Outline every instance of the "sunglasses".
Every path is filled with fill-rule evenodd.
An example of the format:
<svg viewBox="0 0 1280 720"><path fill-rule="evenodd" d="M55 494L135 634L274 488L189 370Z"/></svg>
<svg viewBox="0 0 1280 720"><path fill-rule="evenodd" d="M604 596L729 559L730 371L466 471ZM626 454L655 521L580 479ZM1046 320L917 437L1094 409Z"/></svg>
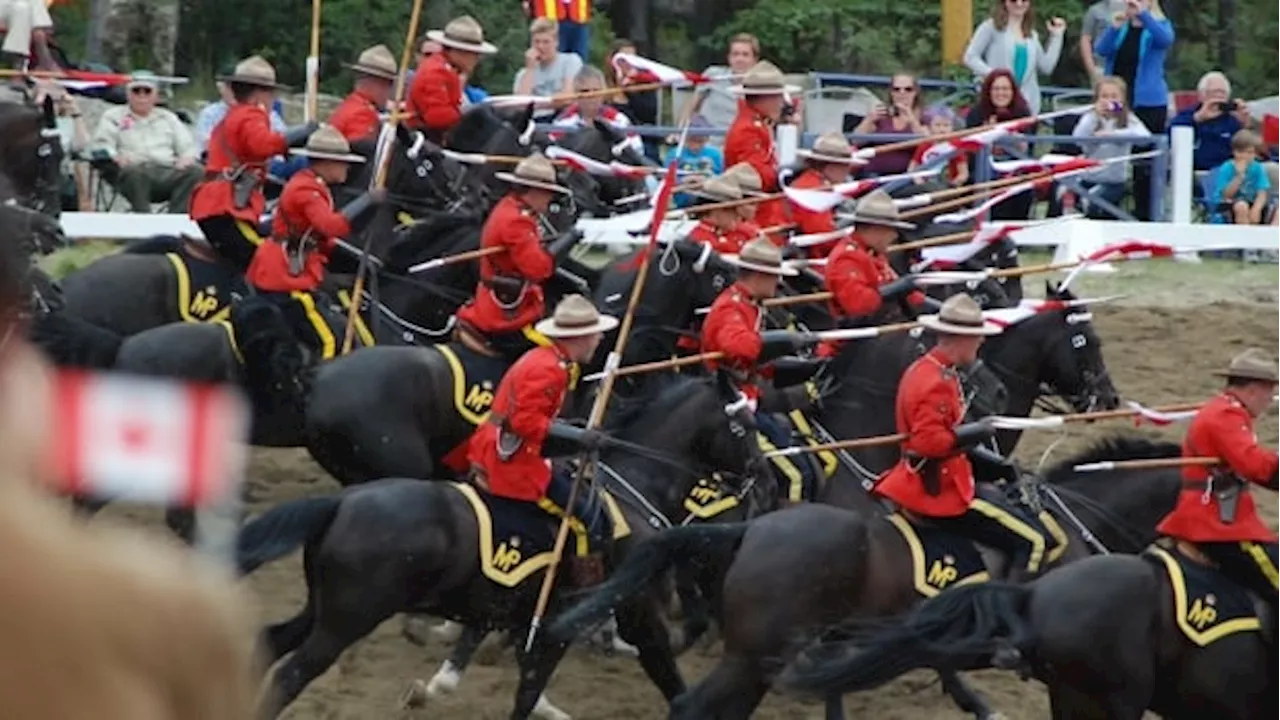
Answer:
<svg viewBox="0 0 1280 720"><path fill-rule="evenodd" d="M1027 5L1031 4L1031 0L1005 0L1006 4L1013 5Z"/></svg>
<svg viewBox="0 0 1280 720"><path fill-rule="evenodd" d="M130 93L140 95L148 95L152 93L153 89L149 87L135 87L130 89Z"/></svg>

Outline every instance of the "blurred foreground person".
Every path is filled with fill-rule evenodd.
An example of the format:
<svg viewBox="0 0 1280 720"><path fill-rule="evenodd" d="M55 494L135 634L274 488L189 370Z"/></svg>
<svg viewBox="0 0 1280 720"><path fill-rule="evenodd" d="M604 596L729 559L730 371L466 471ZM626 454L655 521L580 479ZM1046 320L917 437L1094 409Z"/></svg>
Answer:
<svg viewBox="0 0 1280 720"><path fill-rule="evenodd" d="M5 578L0 609L0 717L117 720L243 720L251 716L254 696L251 618L241 613L247 604L230 583L193 554L134 530L79 522L41 483L52 422L51 375L38 350L27 341L17 318L26 263L13 242L0 242L0 474L0 577Z"/></svg>

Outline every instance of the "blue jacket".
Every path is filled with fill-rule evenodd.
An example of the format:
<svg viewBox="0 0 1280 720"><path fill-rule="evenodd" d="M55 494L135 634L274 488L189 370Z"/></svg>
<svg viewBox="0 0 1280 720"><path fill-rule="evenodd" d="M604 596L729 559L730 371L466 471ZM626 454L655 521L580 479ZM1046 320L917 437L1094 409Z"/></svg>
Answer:
<svg viewBox="0 0 1280 720"><path fill-rule="evenodd" d="M1193 116L1203 105L1198 103L1194 106L1177 114L1169 124L1170 128L1177 126L1185 126L1193 128L1195 136L1193 159L1194 170L1212 170L1233 158L1231 145L1232 137L1243 127L1233 114L1226 113L1198 125Z"/></svg>
<svg viewBox="0 0 1280 720"><path fill-rule="evenodd" d="M1174 42L1175 34L1171 23L1166 19L1157 19L1147 10L1138 15L1146 31L1141 38L1138 63L1133 89L1133 106L1138 107L1167 107L1169 93L1164 72L1164 68L1167 52ZM1095 52L1106 60L1106 75L1114 74L1115 55L1131 27L1126 21L1121 27L1109 26L1095 44ZM1161 128L1150 128L1154 132L1159 132Z"/></svg>

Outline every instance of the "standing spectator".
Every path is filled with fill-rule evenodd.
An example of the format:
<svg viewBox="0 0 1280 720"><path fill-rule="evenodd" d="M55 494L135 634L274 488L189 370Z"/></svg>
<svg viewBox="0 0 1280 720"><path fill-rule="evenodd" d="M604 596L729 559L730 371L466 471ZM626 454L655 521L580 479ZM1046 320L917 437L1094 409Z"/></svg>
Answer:
<svg viewBox="0 0 1280 720"><path fill-rule="evenodd" d="M1060 57L1067 25L1063 18L1055 17L1046 23L1049 36L1048 48L1044 47L1034 26L1035 14L1030 0L995 0L990 17L977 27L964 54L964 63L979 77L984 78L995 69L1009 70L1033 114L1040 114L1041 97L1038 74L1052 74Z"/></svg>
<svg viewBox="0 0 1280 720"><path fill-rule="evenodd" d="M34 51L36 63L35 69L50 71L59 69L49 49L48 41L53 29L53 22L44 0L0 0L0 28L4 33L4 40L0 50L12 59L12 68L19 70L28 70L30 55ZM25 86L25 79L16 75L13 83Z"/></svg>
<svg viewBox="0 0 1280 720"><path fill-rule="evenodd" d="M1211 200L1216 207L1216 213L1222 213L1230 223L1245 225L1262 225L1265 220L1263 213L1267 206L1271 183L1262 164L1257 158L1257 151L1261 141L1257 134L1249 130L1240 130L1233 136L1231 144L1233 157L1216 169Z"/></svg>
<svg viewBox="0 0 1280 720"><path fill-rule="evenodd" d="M133 212L148 213L152 202L167 201L170 212L186 213L192 191L203 177L203 169L198 162L198 149L190 131L173 112L157 106L158 84L154 73L140 71L132 74L127 86L128 104L110 108L101 117L92 142L93 151L110 157L117 169L106 177L125 196Z"/></svg>
<svg viewBox="0 0 1280 720"><path fill-rule="evenodd" d="M574 53L559 52L558 34L559 30L556 22L546 18L539 18L530 24L531 46L524 54L525 64L515 75L513 93L519 95L529 95L548 98L572 92L573 80L583 65L582 59ZM548 119L556 112L555 107L544 107L535 109L535 118Z"/></svg>
<svg viewBox="0 0 1280 720"><path fill-rule="evenodd" d="M1103 161L1131 154L1134 139L1150 137L1151 133L1138 116L1129 109L1126 103L1127 89L1123 80L1116 77L1104 77L1095 83L1094 106L1080 117L1072 133L1074 137L1105 137L1109 142L1083 145L1085 157ZM1098 197L1118 206L1123 201L1129 162L1114 162L1084 175L1081 183L1089 194L1083 199L1087 207L1089 198ZM1087 216L1097 219L1111 219L1108 214L1090 207ZM1064 199L1064 209L1072 206L1072 201Z"/></svg>
<svg viewBox="0 0 1280 720"><path fill-rule="evenodd" d="M854 135L885 134L926 135L927 131L921 120L921 100L918 80L912 74L898 73L891 78L889 106L877 101L869 114L865 116L853 130ZM863 173L869 175L890 175L904 172L911 163L913 152L909 147L900 150L881 153L870 159L862 169Z"/></svg>
<svg viewBox="0 0 1280 720"><path fill-rule="evenodd" d="M997 69L987 75L981 88L979 97L966 118L966 127L972 128L1032 116L1027 104L1016 87L1009 70ZM1029 191L1017 195L995 206L991 212L992 219L1009 220L1024 220L1028 218L1035 194ZM992 158L1006 157L1008 153L998 146L992 149Z"/></svg>
<svg viewBox="0 0 1280 720"><path fill-rule="evenodd" d="M689 126L690 130L680 154L675 158L677 171L681 174L681 183L686 185L703 181L711 177L721 174L724 170L723 156L720 149L709 144L707 136L693 132L694 130L707 129L711 127L707 120L700 115L696 114L691 117ZM692 203L694 198L686 193L678 193L672 198L676 207L683 208Z"/></svg>
<svg viewBox="0 0 1280 720"><path fill-rule="evenodd" d="M398 63L389 49L383 44L363 50L354 64L346 66L355 72L354 88L330 115L328 124L335 128L350 142L372 136L381 128L381 113L391 99L395 80L398 74Z"/></svg>
<svg viewBox="0 0 1280 720"><path fill-rule="evenodd" d="M560 128L575 129L589 126L597 119L603 120L616 130L627 136L627 143L639 154L643 154L644 148L638 135L630 131L631 121L625 114L613 107L605 104L606 98L601 93L593 96L581 98L566 108L554 121L553 125ZM586 65L578 73L574 80L573 89L576 94L599 93L605 89L605 80L603 72L594 66Z"/></svg>
<svg viewBox="0 0 1280 720"><path fill-rule="evenodd" d="M1161 9L1159 0L1127 0L1125 12L1115 17L1096 45L1096 53L1106 59L1106 75L1122 78L1129 89L1128 105L1152 133L1165 133L1169 92L1164 73L1165 57L1175 38L1174 30ZM1149 161L1138 161L1134 167L1135 215L1141 220L1151 220L1151 167ZM1142 152L1151 146L1137 147Z"/></svg>
<svg viewBox="0 0 1280 720"><path fill-rule="evenodd" d="M1194 169L1198 171L1215 170L1233 158L1232 139L1239 131L1250 127L1253 123L1247 104L1231 98L1231 86L1227 77L1219 71L1210 71L1200 78L1197 87L1199 101L1194 107L1188 108L1177 114L1169 123L1170 128L1177 126L1192 127L1195 135L1193 158Z"/></svg>
<svg viewBox="0 0 1280 720"><path fill-rule="evenodd" d="M559 23L558 48L559 52L576 54L583 63L589 62L589 34L592 9L592 0L523 0L525 11L531 20L545 19Z"/></svg>
<svg viewBox="0 0 1280 720"><path fill-rule="evenodd" d="M707 84L699 102L698 111L716 128L729 128L738 112L739 98L732 91L731 87L733 78L742 76L759 60L760 44L757 37L748 33L739 33L730 38L727 56L727 66L714 65L707 68L703 75L713 80Z"/></svg>
<svg viewBox="0 0 1280 720"><path fill-rule="evenodd" d="M936 105L926 110L923 115L924 124L929 135L941 135L955 131L956 117L953 111L945 105ZM947 162L940 175L941 179L953 187L958 187L969 183L969 170L967 158L964 153L957 152ZM919 168L924 155L932 145L926 142L918 144L907 171L914 171ZM917 184L923 184L929 180L923 177L913 180Z"/></svg>
<svg viewBox="0 0 1280 720"><path fill-rule="evenodd" d="M658 124L658 90L652 90L629 92L622 91L626 86L636 84L636 71L624 62L618 55L637 55L636 45L626 39L618 39L612 44L604 72L608 86L620 90L613 98L612 105L629 116L635 124L654 126ZM642 140L646 157L656 162L660 162L660 147L657 138L645 136Z"/></svg>
<svg viewBox="0 0 1280 720"><path fill-rule="evenodd" d="M1104 76L1105 59L1096 53L1095 44L1109 26L1116 15L1125 12L1126 0L1100 0L1090 4L1083 18L1078 48L1083 66L1089 75L1091 82L1096 82Z"/></svg>

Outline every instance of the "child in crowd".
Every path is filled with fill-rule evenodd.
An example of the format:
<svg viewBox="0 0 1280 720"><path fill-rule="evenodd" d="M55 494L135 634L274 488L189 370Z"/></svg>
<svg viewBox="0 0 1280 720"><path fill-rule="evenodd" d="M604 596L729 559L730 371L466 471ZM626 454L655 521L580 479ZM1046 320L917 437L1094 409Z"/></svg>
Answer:
<svg viewBox="0 0 1280 720"><path fill-rule="evenodd" d="M691 119L689 126L690 130L681 153L676 159L676 165L682 185L690 181L704 180L719 175L724 171L722 150L710 144L708 136L695 133L696 130L711 128L710 124L703 116L695 114ZM676 208L688 207L695 199L687 193L678 193L672 198ZM673 141L665 162L671 162L670 154L676 149Z"/></svg>
<svg viewBox="0 0 1280 720"><path fill-rule="evenodd" d="M1132 154L1133 141L1151 136L1150 131L1126 104L1127 85L1121 77L1107 76L1095 82L1093 107L1081 115L1072 133L1074 137L1106 137L1107 141L1081 145L1084 156L1103 162ZM1111 214L1088 206L1090 198L1100 198L1113 205L1118 205L1124 200L1129 162L1113 162L1084 175L1081 184L1087 191L1085 201L1089 217L1097 219L1109 219ZM1063 189L1062 205L1065 212L1075 207L1075 198L1069 190Z"/></svg>
<svg viewBox="0 0 1280 720"><path fill-rule="evenodd" d="M956 129L956 116L950 108L944 105L934 105L925 110L923 114L923 121L930 135L941 135L952 132ZM950 185L958 187L967 184L969 180L969 167L964 153L957 153L948 160L946 167L942 170L941 179ZM921 166L924 155L933 144L926 142L918 145L909 165L908 171L913 172ZM914 181L918 184L926 182L929 178L918 178Z"/></svg>
<svg viewBox="0 0 1280 720"><path fill-rule="evenodd" d="M1216 214L1224 215L1229 223L1259 225L1264 223L1263 215L1267 206L1271 184L1262 163L1257 160L1257 152L1261 142L1258 135L1249 129L1237 131L1232 138L1232 159L1225 162L1215 171L1211 201L1216 205Z"/></svg>

